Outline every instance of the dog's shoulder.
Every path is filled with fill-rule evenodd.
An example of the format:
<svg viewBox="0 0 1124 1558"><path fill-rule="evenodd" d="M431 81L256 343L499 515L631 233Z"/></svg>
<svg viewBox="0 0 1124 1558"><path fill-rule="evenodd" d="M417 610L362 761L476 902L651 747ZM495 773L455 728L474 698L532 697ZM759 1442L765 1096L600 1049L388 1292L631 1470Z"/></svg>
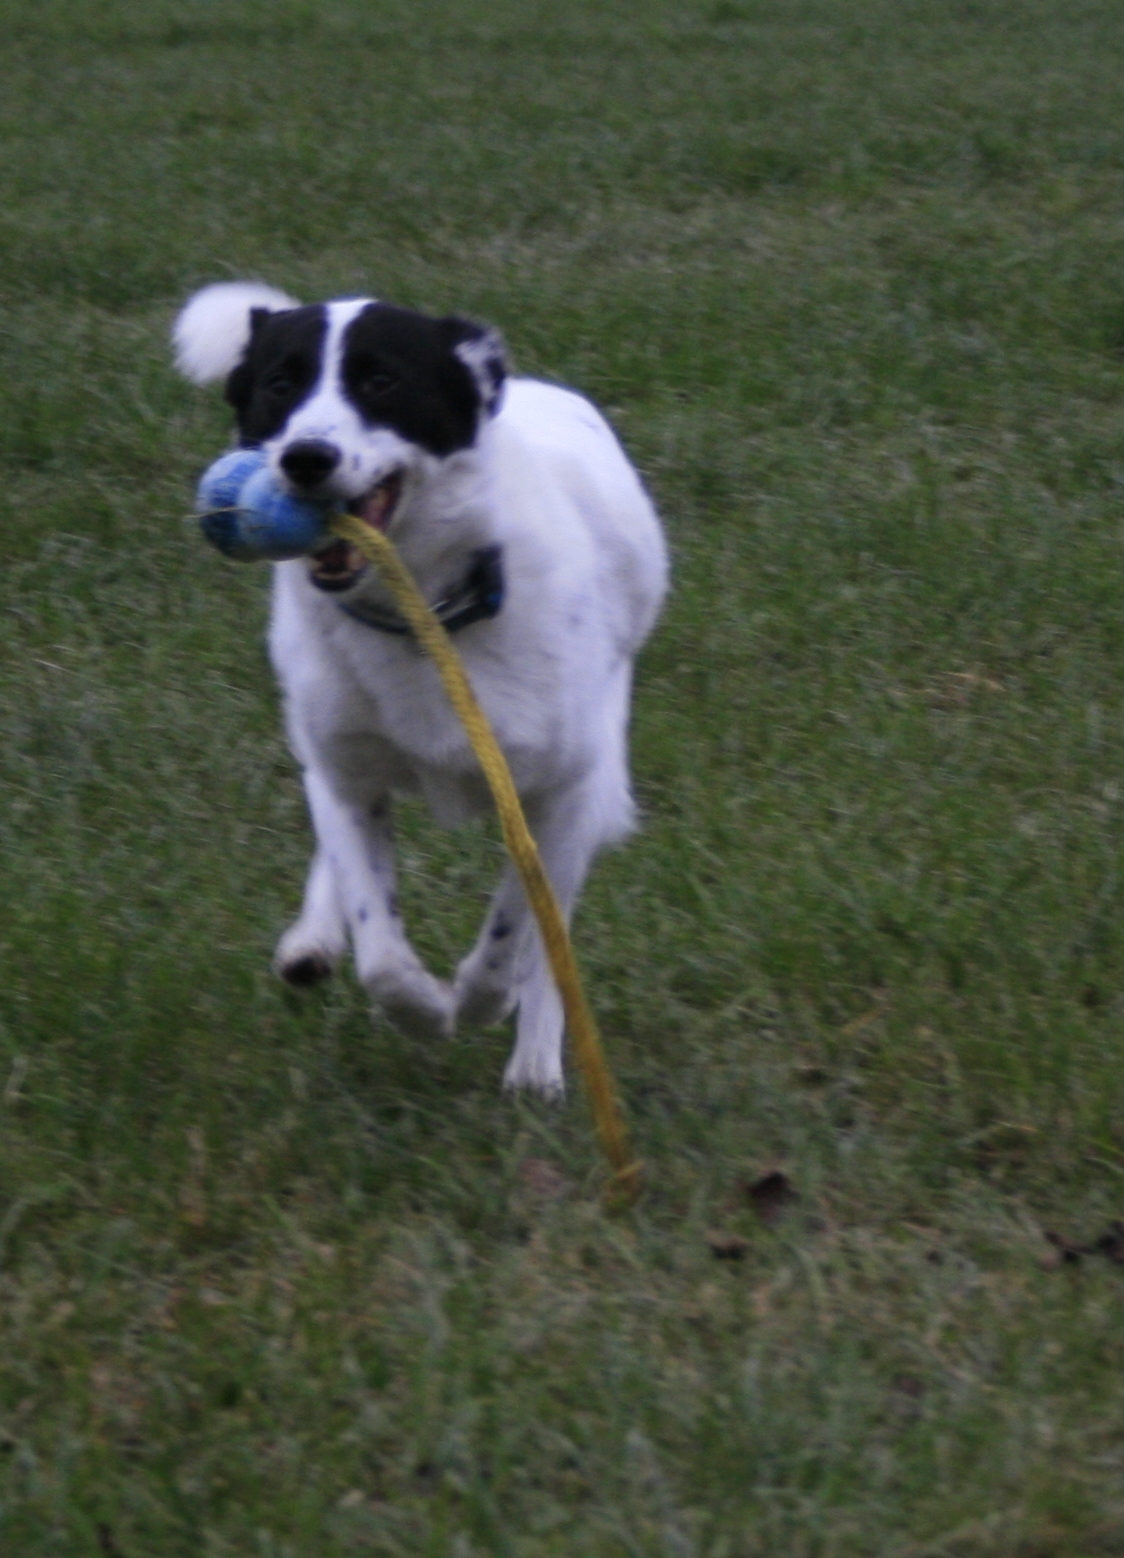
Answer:
<svg viewBox="0 0 1124 1558"><path fill-rule="evenodd" d="M496 421L498 459L511 497L513 488L525 490L527 498L540 507L553 496L573 506L578 522L596 536L631 536L637 546L662 554L662 535L651 499L609 423L591 402L570 389L532 379L516 379L508 382L503 407Z"/></svg>
<svg viewBox="0 0 1124 1558"><path fill-rule="evenodd" d="M600 581L605 603L614 616L622 611L621 642L631 653L649 631L667 587L667 555L662 530L652 502L638 474L606 419L590 401L570 389L531 379L510 379L495 427L507 516L526 537L533 534L557 556L560 573L569 574L583 554Z"/></svg>
<svg viewBox="0 0 1124 1558"><path fill-rule="evenodd" d="M621 461L628 463L615 434L602 414L593 403L575 391L559 385L527 378L512 378L507 383L499 418L500 424L515 431L535 449L542 452L558 452L582 459L593 468L613 468Z"/></svg>

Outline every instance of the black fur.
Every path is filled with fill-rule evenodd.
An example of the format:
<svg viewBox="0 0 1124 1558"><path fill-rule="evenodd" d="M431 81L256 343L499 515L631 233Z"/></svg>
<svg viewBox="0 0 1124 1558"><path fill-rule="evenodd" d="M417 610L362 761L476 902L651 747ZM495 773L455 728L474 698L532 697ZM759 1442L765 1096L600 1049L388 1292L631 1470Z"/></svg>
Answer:
<svg viewBox="0 0 1124 1558"><path fill-rule="evenodd" d="M277 433L318 382L327 328L327 312L323 305L311 305L277 312L257 308L251 311L251 335L241 362L231 371L226 383L226 398L234 409L241 445L254 448Z"/></svg>
<svg viewBox="0 0 1124 1558"><path fill-rule="evenodd" d="M506 371L500 346L483 354L476 373L456 354L458 345L492 339L486 329L453 315L436 320L408 309L378 302L367 305L348 325L343 336L342 389L368 426L385 426L439 458L473 444L481 408L494 411ZM295 409L313 392L321 376L328 317L322 304L273 312L256 308L251 315L251 336L242 359L227 378L226 397L234 410L242 446L255 447L279 432Z"/></svg>
<svg viewBox="0 0 1124 1558"><path fill-rule="evenodd" d="M368 426L386 426L438 457L473 444L482 401L475 377L455 353L455 347L479 329L453 317L436 319L386 303L371 303L348 326L344 334L342 376L344 391Z"/></svg>

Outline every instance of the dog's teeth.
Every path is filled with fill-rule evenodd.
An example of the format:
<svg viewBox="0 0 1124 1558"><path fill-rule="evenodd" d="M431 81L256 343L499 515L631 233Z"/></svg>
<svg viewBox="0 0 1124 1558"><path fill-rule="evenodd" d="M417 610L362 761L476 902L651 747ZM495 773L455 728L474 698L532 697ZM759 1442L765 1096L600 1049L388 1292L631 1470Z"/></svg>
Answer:
<svg viewBox="0 0 1124 1558"><path fill-rule="evenodd" d="M353 506L352 512L365 523L372 527L384 531L388 528L402 486L400 473L393 473L378 484L363 498Z"/></svg>
<svg viewBox="0 0 1124 1558"><path fill-rule="evenodd" d="M383 487L378 487L360 505L359 517L367 524L375 528L381 528L388 506L387 499L388 495Z"/></svg>
<svg viewBox="0 0 1124 1558"><path fill-rule="evenodd" d="M309 577L318 587L336 592L349 588L366 568L366 561L361 552L351 544L338 539L309 559Z"/></svg>

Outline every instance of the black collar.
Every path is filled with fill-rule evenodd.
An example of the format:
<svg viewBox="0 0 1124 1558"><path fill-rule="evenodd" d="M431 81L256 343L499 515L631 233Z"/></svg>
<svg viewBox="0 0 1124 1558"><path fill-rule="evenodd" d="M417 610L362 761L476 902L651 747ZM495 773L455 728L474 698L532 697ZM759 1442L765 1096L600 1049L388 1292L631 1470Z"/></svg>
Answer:
<svg viewBox="0 0 1124 1558"><path fill-rule="evenodd" d="M495 617L501 609L506 592L501 547L497 544L475 550L470 556L469 567L460 584L432 605L431 609L447 632L454 633L478 621ZM384 633L400 636L411 636L411 630L404 618L392 608L361 600L337 602L341 610L355 620Z"/></svg>

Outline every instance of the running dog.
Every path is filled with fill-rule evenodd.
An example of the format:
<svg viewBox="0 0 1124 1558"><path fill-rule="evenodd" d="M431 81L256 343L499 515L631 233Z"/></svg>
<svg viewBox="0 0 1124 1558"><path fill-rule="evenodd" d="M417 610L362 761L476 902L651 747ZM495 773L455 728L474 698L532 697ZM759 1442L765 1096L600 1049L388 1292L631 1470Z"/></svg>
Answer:
<svg viewBox="0 0 1124 1558"><path fill-rule="evenodd" d="M209 286L189 300L173 327L178 367L197 385L223 380L242 447L259 447L278 480L295 495L334 499L366 523L388 533L449 632L508 762L555 891L568 917L596 852L633 828L626 738L633 659L655 622L667 585L667 551L653 505L612 431L594 406L570 389L508 375L503 345L495 331L455 316L435 318L366 297L303 306L264 284L239 282ZM428 972L407 940L396 904L391 809L394 792L419 792L440 824L453 825L491 806L474 754L429 660L420 654L373 569L348 541L333 538L309 556L275 564L269 647L283 693L288 736L302 770L316 841L301 912L277 945L275 965L282 978L301 986L328 976L351 945L360 979L384 1015L415 1034L449 1036L457 1022L486 1026L516 1010L516 1043L503 1075L506 1087L562 1091L563 1010L517 874L507 866L474 947L447 983Z"/></svg>

